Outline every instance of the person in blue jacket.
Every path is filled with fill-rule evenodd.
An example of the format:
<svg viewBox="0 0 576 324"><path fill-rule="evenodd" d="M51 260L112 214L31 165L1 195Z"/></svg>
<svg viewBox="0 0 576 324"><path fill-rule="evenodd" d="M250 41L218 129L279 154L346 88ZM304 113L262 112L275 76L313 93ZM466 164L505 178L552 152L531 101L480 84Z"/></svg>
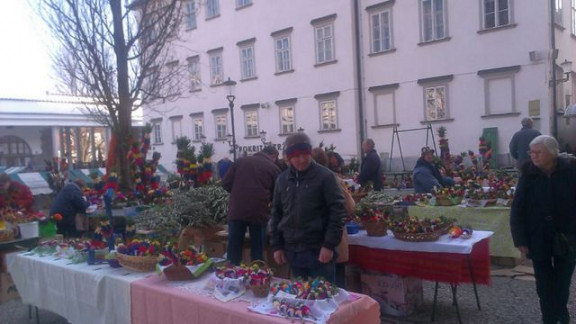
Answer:
<svg viewBox="0 0 576 324"><path fill-rule="evenodd" d="M65 236L63 237L79 237L81 233L76 230L76 213L85 213L89 204L83 196L83 189L85 186L85 182L80 179L76 179L76 180L65 185L58 194L50 209L50 215L58 214L62 215L62 220L57 223L57 233Z"/></svg>
<svg viewBox="0 0 576 324"><path fill-rule="evenodd" d="M421 151L421 156L417 161L416 165L413 170L413 184L415 193L428 193L432 192L434 188L438 189L453 185L454 181L450 178L442 175L440 171L433 163L434 155L434 150L424 146Z"/></svg>
<svg viewBox="0 0 576 324"><path fill-rule="evenodd" d="M362 161L360 172L357 178L357 183L359 183L362 187L366 187L371 182L375 191L379 191L383 189L382 174L382 167L380 158L378 154L375 149L375 142L371 139L366 139L362 144L362 150L365 155Z"/></svg>

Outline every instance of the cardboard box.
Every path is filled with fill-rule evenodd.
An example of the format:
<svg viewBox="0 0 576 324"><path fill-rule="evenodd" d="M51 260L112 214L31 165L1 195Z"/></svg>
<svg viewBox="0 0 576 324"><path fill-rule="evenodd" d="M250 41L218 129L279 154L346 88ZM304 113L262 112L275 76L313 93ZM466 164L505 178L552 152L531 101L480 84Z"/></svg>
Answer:
<svg viewBox="0 0 576 324"><path fill-rule="evenodd" d="M206 253L208 257L215 257L222 258L226 252L226 243L222 242L205 242L204 245L204 250Z"/></svg>
<svg viewBox="0 0 576 324"><path fill-rule="evenodd" d="M9 250L4 250L0 251L0 272L4 273L9 271L8 270L8 266L12 261L15 255L16 255L25 251L24 249L11 249Z"/></svg>
<svg viewBox="0 0 576 324"><path fill-rule="evenodd" d="M368 271L365 273L361 274L362 288L362 292L376 300L380 305L381 312L385 314L397 316L406 316L411 314L423 301L423 288L421 279L410 277L404 277L393 274L389 274L377 272Z"/></svg>
<svg viewBox="0 0 576 324"><path fill-rule="evenodd" d="M20 297L15 284L12 279L10 274L8 273L0 273L0 303L16 298Z"/></svg>

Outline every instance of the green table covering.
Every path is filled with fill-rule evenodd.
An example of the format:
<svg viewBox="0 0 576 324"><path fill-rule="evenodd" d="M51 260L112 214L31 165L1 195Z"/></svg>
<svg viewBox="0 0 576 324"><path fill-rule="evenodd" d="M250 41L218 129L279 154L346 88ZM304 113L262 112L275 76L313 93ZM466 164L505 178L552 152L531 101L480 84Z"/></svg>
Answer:
<svg viewBox="0 0 576 324"><path fill-rule="evenodd" d="M514 246L510 230L509 218L510 208L506 207L491 207L475 208L455 206L409 206L407 214L421 218L427 217L432 218L443 216L456 219L459 225L469 225L475 230L485 230L495 232L490 239L490 256L520 258L521 254Z"/></svg>

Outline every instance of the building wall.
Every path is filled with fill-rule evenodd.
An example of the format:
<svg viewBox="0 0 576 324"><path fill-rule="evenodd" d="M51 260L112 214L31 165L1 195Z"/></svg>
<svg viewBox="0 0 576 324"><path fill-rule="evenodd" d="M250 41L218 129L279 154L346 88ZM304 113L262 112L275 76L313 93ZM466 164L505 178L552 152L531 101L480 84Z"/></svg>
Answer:
<svg viewBox="0 0 576 324"><path fill-rule="evenodd" d="M507 153L509 140L520 127L521 119L531 115L535 120L535 127L547 135L551 130L551 90L548 86L551 71L550 10L549 1L538 1L526 7L521 0L510 0L512 16L510 26L487 31L482 29L482 1L460 1L446 0L447 39L423 44L420 35L420 1L335 0L253 1L252 5L237 10L233 1L220 1L220 16L206 20L202 7L197 18L197 28L182 32L182 43L174 48L174 55L180 64L186 64L186 58L199 54L201 64L202 90L189 93L175 102L154 104L146 113L146 120L161 119L163 143L152 148L161 151L164 165L176 159L176 147L171 142L171 116L182 116L182 135L192 137L191 113L203 113L206 141L215 141L215 126L213 110L228 107L225 87L208 85L208 51L222 47L225 76L237 81L235 108L236 139L240 146L254 146L262 144L258 138L245 138L242 106L254 104L265 108L258 108L259 130L267 131L267 139L276 144L282 143L285 138L279 131L280 125L277 101L292 98L296 99L296 128L302 127L312 138L314 143L334 144L346 160L359 155L360 123L365 127L362 136L376 140L376 147L383 157L393 156L395 168L399 168L398 142L391 151L394 126L401 131L424 128L428 125L425 115L424 83L419 82L442 76L452 76L447 84L448 120L431 122L433 134L438 144L437 128L446 127L452 155L469 150L478 151L478 139L485 128L497 128L498 142L492 144L499 152L498 159L505 165L513 165ZM336 14L334 23L336 63L315 67L314 29L311 20ZM383 8L392 9L393 50L373 55L370 50L371 36L370 14ZM275 74L273 32L292 27L291 36L294 73ZM320 122L317 94L338 92L338 132L318 132ZM254 38L257 78L241 82L238 42ZM418 156L422 146L433 143L426 142L427 132L423 129L399 134L404 157L410 161ZM376 96L384 89L394 94L395 121L384 125L376 123L374 111L383 109ZM575 55L576 39L568 30L557 29L557 46L560 50L559 62ZM357 3L359 12L361 49L359 55L362 77L362 89L358 90L355 49L354 7ZM228 154L229 146L226 141L216 141L215 161ZM504 91L489 80L503 76L511 80L510 90ZM564 0L566 22L570 20L570 0ZM359 96L365 121L358 121ZM505 96L513 98L513 105L502 105ZM569 132L563 119L559 123L561 132ZM491 109L499 114L487 112L487 105L498 106ZM385 112L380 112L384 120L391 120Z"/></svg>

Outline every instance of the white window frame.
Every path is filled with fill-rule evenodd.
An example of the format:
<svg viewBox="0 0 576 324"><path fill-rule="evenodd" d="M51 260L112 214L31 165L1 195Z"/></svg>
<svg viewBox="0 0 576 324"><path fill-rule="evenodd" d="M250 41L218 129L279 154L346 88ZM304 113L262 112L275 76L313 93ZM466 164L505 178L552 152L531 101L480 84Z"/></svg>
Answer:
<svg viewBox="0 0 576 324"><path fill-rule="evenodd" d="M171 122L171 130L172 140L173 144L175 142L177 138L182 137L182 118L181 116L179 117L175 117L169 118Z"/></svg>
<svg viewBox="0 0 576 324"><path fill-rule="evenodd" d="M448 37L447 20L446 0L420 0L420 15L421 37L422 42L429 42L444 39ZM425 8L429 2L431 12L429 14L425 13ZM438 10L438 3L442 4L442 11ZM441 13L441 17L437 17L438 12ZM442 24L440 31L439 29L438 24ZM428 35L428 30L430 30L430 35Z"/></svg>
<svg viewBox="0 0 576 324"><path fill-rule="evenodd" d="M394 48L393 42L392 21L392 9L388 8L374 13L370 13L370 39L371 53L376 53L388 51ZM386 17L387 21L383 22ZM378 25L375 25L377 21Z"/></svg>
<svg viewBox="0 0 576 324"><path fill-rule="evenodd" d="M218 85L224 82L223 61L222 50L220 50L209 53L209 58L211 85Z"/></svg>
<svg viewBox="0 0 576 324"><path fill-rule="evenodd" d="M248 137L259 137L259 132L258 111L255 109L246 109L244 112L245 136Z"/></svg>
<svg viewBox="0 0 576 324"><path fill-rule="evenodd" d="M563 0L555 0L555 4L554 21L555 24L560 26L564 26L563 17Z"/></svg>
<svg viewBox="0 0 576 324"><path fill-rule="evenodd" d="M501 8L499 0L481 0L482 10L482 29L490 29L497 28L510 25L512 22L512 13L511 0L506 0L506 8ZM493 11L487 13L487 3L489 2L493 3ZM506 22L501 21L500 13L506 12ZM489 15L494 24L493 26L487 26L488 17Z"/></svg>
<svg viewBox="0 0 576 324"><path fill-rule="evenodd" d="M203 137L205 136L204 133L204 118L202 115L192 116L193 131L194 141L202 141Z"/></svg>
<svg viewBox="0 0 576 324"><path fill-rule="evenodd" d="M240 60L241 72L241 80L250 79L256 77L255 47L253 42L249 44L246 44L239 47Z"/></svg>
<svg viewBox="0 0 576 324"><path fill-rule="evenodd" d="M236 0L236 8L242 8L248 6L252 4L252 0Z"/></svg>
<svg viewBox="0 0 576 324"><path fill-rule="evenodd" d="M326 99L321 99L318 104L320 116L320 131L326 131L337 130L338 128L337 98L328 98ZM328 106L332 103L332 107Z"/></svg>
<svg viewBox="0 0 576 324"><path fill-rule="evenodd" d="M206 19L210 19L216 17L220 15L220 11L219 0L206 0Z"/></svg>
<svg viewBox="0 0 576 324"><path fill-rule="evenodd" d="M202 83L200 65L200 59L199 55L198 55L187 58L190 84L190 91L197 91L201 90Z"/></svg>
<svg viewBox="0 0 576 324"><path fill-rule="evenodd" d="M571 34L574 36L576 36L576 0L571 0Z"/></svg>
<svg viewBox="0 0 576 324"><path fill-rule="evenodd" d="M276 73L291 71L292 69L291 38L291 34L285 34L274 37L274 48L276 68Z"/></svg>
<svg viewBox="0 0 576 324"><path fill-rule="evenodd" d="M152 130L152 134L153 144L162 144L162 133L161 120L153 120L151 121L153 132Z"/></svg>
<svg viewBox="0 0 576 324"><path fill-rule="evenodd" d="M427 121L436 121L449 119L448 91L448 82L443 82L435 84L429 84L423 85L424 105L424 119ZM435 116L431 116L428 109L429 105L433 105L434 115ZM438 117L439 110L443 115ZM441 94L440 98L438 98L438 94Z"/></svg>
<svg viewBox="0 0 576 324"><path fill-rule="evenodd" d="M215 127L215 136L216 140L227 140L228 128L228 114L226 113L219 113L214 115Z"/></svg>
<svg viewBox="0 0 576 324"><path fill-rule="evenodd" d="M374 126L388 126L396 124L396 93L395 89L391 89L387 90L383 90L377 91L373 93L374 99ZM384 109L379 103L379 99L385 96L391 96L391 102L392 106L390 107L390 111ZM390 123L382 121L383 117L380 115L391 115L392 119Z"/></svg>
<svg viewBox="0 0 576 324"><path fill-rule="evenodd" d="M279 106L280 122L280 128L281 134L291 134L296 132L295 106L294 105Z"/></svg>
<svg viewBox="0 0 576 324"><path fill-rule="evenodd" d="M316 57L316 64L320 64L333 61L335 60L335 45L334 22L330 21L320 25L314 26L315 41Z"/></svg>
<svg viewBox="0 0 576 324"><path fill-rule="evenodd" d="M197 28L196 9L195 4L195 0L190 0L185 3L186 9L185 14L186 30L190 30L195 29Z"/></svg>

